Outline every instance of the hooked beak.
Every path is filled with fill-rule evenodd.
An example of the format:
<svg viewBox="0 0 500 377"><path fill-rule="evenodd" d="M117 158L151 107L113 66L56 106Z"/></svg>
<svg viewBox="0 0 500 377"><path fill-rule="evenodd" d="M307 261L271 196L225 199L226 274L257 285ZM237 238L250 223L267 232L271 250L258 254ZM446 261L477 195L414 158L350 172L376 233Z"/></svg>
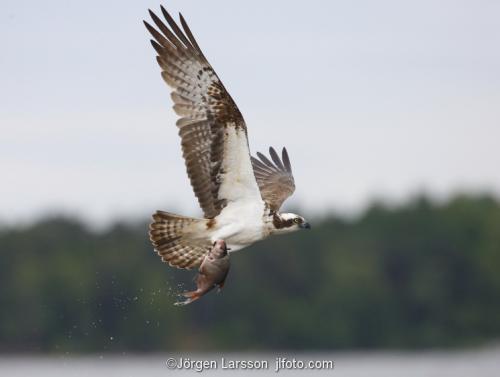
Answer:
<svg viewBox="0 0 500 377"><path fill-rule="evenodd" d="M299 225L300 228L303 229L311 229L311 225L307 222L304 223Z"/></svg>

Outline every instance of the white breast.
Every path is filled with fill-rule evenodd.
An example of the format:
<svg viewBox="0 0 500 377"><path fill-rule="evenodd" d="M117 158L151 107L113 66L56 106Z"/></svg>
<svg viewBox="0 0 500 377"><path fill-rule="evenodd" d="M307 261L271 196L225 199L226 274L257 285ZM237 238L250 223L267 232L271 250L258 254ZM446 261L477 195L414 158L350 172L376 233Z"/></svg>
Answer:
<svg viewBox="0 0 500 377"><path fill-rule="evenodd" d="M227 205L216 219L216 226L211 235L212 243L219 239L224 239L233 252L250 245L255 242L261 240L267 236L265 225L263 221L263 217L265 205L261 199L260 202L255 201L235 202Z"/></svg>

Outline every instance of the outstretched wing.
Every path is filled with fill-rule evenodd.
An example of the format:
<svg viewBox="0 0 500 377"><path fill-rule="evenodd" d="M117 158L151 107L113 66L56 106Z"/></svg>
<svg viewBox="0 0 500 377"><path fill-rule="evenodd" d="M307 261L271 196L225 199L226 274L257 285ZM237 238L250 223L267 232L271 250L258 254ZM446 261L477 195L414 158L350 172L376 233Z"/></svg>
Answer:
<svg viewBox="0 0 500 377"><path fill-rule="evenodd" d="M284 147L282 151L282 159L280 159L274 148L270 147L269 152L273 162L261 153L257 152L258 159L252 156L252 162L255 175L261 194L262 198L270 207L273 211L277 211L288 197L292 195L295 190L295 185L288 153Z"/></svg>
<svg viewBox="0 0 500 377"><path fill-rule="evenodd" d="M150 10L150 15L157 29L145 22L146 27L154 38L151 42L158 55L157 60L162 70L162 77L173 90L171 96L174 102L174 110L181 118L177 121L187 172L193 189L206 218L215 218L229 202L245 198L258 196L259 190L253 174L248 146L246 126L243 118L235 103L206 59L193 36L184 18L180 15L182 30L162 6L161 10L169 28Z"/></svg>

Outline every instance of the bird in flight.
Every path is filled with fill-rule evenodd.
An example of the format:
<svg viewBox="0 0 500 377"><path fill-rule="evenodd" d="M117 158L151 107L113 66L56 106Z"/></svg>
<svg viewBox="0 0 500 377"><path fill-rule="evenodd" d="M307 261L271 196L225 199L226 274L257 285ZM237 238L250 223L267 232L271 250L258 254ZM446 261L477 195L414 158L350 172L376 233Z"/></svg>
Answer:
<svg viewBox="0 0 500 377"><path fill-rule="evenodd" d="M174 103L173 109L179 117L177 125L188 176L205 218L193 218L157 210L150 226L149 235L156 251L163 260L172 266L188 269L199 267L216 240L224 240L231 251L239 250L271 235L288 233L302 229L310 229L309 223L302 217L296 214L279 212L281 205L296 190L289 157L284 147L280 157L273 147L269 149L270 159L259 152L257 158L250 156L247 126L238 108L202 52L184 18L180 15L181 28L162 6L161 11L168 26L150 10L150 15L156 28L145 21L145 26L154 38L151 42L156 51L162 77L172 90L171 97Z"/></svg>

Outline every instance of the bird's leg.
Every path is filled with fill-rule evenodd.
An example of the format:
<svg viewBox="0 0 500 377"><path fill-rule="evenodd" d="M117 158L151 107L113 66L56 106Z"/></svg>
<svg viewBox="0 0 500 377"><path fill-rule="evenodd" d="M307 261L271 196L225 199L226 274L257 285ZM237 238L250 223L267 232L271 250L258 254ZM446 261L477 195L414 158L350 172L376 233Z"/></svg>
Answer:
<svg viewBox="0 0 500 377"><path fill-rule="evenodd" d="M224 286L225 281L224 281L219 284L218 285L217 293L220 293L222 289Z"/></svg>

